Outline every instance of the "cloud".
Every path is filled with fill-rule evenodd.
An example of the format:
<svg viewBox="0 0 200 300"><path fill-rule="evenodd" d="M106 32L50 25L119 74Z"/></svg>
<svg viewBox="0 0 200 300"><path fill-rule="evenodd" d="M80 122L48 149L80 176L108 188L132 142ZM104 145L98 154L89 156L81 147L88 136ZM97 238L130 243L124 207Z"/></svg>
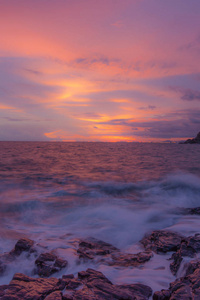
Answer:
<svg viewBox="0 0 200 300"><path fill-rule="evenodd" d="M196 52L200 54L200 36L199 34L196 38L189 42L184 44L177 49L181 51L186 51L191 50Z"/></svg>
<svg viewBox="0 0 200 300"><path fill-rule="evenodd" d="M172 90L180 94L181 94L181 99L187 101L200 101L200 91L189 89L190 88L186 89L181 87L171 87Z"/></svg>
<svg viewBox="0 0 200 300"><path fill-rule="evenodd" d="M107 67L113 65L111 66L115 65L119 67L120 67L121 63L121 59L115 58L110 58L106 56L99 54L88 57L79 57L69 63L69 65L73 66L74 67L88 68L92 67L103 66Z"/></svg>
<svg viewBox="0 0 200 300"><path fill-rule="evenodd" d="M156 109L156 106L152 105L149 105L145 107L139 107L140 110L152 110Z"/></svg>
<svg viewBox="0 0 200 300"><path fill-rule="evenodd" d="M158 120L152 119L148 121L133 121L129 119L114 119L107 122L103 122L103 124L118 126L124 126L124 132L126 133L132 131L132 135L135 136L147 138L165 139L178 138L183 138L193 136L199 131L200 127L200 110L177 110L166 115L162 117Z"/></svg>

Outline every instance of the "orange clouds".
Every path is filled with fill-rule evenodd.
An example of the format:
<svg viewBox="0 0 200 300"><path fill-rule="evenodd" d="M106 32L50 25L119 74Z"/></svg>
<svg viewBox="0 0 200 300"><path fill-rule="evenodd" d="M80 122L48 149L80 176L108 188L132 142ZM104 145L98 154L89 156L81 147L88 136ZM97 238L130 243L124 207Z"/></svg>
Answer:
<svg viewBox="0 0 200 300"><path fill-rule="evenodd" d="M147 140L156 138L161 139L163 135L169 138L169 122L177 126L174 117L181 107L184 112L177 114L177 120L181 120L180 129L176 134L180 135L184 117L190 122L190 130L196 129L197 122L192 122L192 118L189 113L185 116L185 111L192 111L192 115L199 111L199 80L197 75L200 71L198 62L200 42L198 29L200 25L199 17L196 13L200 5L194 0L182 7L175 2L144 1L132 0L103 0L99 1L87 0L65 1L59 0L55 1L23 0L13 2L2 0L0 4L0 33L1 37L0 54L0 111L1 122L5 128L15 126L14 121L21 118L30 132L36 132L36 138L40 130L39 137L43 136L50 140L119 141ZM161 119L159 125L158 132L155 127ZM31 121L37 119L37 126ZM190 91L189 95L185 95L185 91Z"/></svg>

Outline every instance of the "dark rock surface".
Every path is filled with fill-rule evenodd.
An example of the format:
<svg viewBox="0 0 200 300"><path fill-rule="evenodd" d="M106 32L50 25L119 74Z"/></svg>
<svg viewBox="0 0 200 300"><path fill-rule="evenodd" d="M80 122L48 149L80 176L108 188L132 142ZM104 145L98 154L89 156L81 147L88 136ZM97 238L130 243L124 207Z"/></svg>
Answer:
<svg viewBox="0 0 200 300"><path fill-rule="evenodd" d="M113 254L111 257L112 257L112 261L109 262L109 265L121 266L126 267L132 266L136 267L148 261L153 257L153 253L148 251L144 251L146 252L140 252L136 254L120 253Z"/></svg>
<svg viewBox="0 0 200 300"><path fill-rule="evenodd" d="M187 209L187 213L193 215L200 215L200 207L196 207L196 208Z"/></svg>
<svg viewBox="0 0 200 300"><path fill-rule="evenodd" d="M41 278L35 279L19 273L15 274L9 285L0 287L1 300L21 300L19 299L28 300L59 300L63 299L68 300L91 300L114 299L129 300L133 299L138 300L147 300L152 294L151 288L145 285L141 284L117 285L112 284L102 273L91 269L86 270L78 273L78 278L74 279L73 275L66 275L61 278L63 279L49 278Z"/></svg>
<svg viewBox="0 0 200 300"><path fill-rule="evenodd" d="M100 272L90 269L86 271L78 273L78 279L81 280L82 284L81 288L74 292L72 299L81 299L83 300L94 299L98 300L103 299L134 299L139 300L147 299L151 296L152 292L151 288L145 285L140 284L122 285L114 285Z"/></svg>
<svg viewBox="0 0 200 300"><path fill-rule="evenodd" d="M185 276L177 279L173 282L170 285L168 290L164 290L160 291L154 293L153 298L153 300L199 300L200 298L200 261L191 261L188 265Z"/></svg>
<svg viewBox="0 0 200 300"><path fill-rule="evenodd" d="M16 273L13 278L9 285L4 289L4 293L1 297L2 300L16 300L23 299L32 300L43 299L48 295L53 292L57 290L59 290L59 280L55 278L45 279L41 278L37 279L31 278L25 275L20 273Z"/></svg>
<svg viewBox="0 0 200 300"><path fill-rule="evenodd" d="M23 238L19 240L18 240L16 244L15 245L14 249L9 253L11 253L15 255L20 255L23 251L27 252L32 253L30 252L35 252L34 247L33 249L34 241L27 238Z"/></svg>
<svg viewBox="0 0 200 300"><path fill-rule="evenodd" d="M195 138L189 139L182 143L185 144L200 144L200 131Z"/></svg>
<svg viewBox="0 0 200 300"><path fill-rule="evenodd" d="M8 265L15 261L16 258L24 252L26 252L28 257L31 253L36 253L36 251L33 246L34 246L34 241L26 238L21 238L23 239L18 240L16 244L15 245L14 249L7 253L0 255L0 276L2 276L5 272L7 268Z"/></svg>
<svg viewBox="0 0 200 300"><path fill-rule="evenodd" d="M183 259L183 257L191 257L191 258L195 257L196 253L200 252L200 234L195 234L195 236L190 236L192 237L185 238L181 241L180 248L172 255L171 259L173 259L173 261L170 265L170 270L172 271L173 275L176 275L177 272Z"/></svg>
<svg viewBox="0 0 200 300"><path fill-rule="evenodd" d="M67 261L57 257L57 256L51 253L43 253L36 259L35 263L37 267L35 271L35 273L41 276L42 277L48 277L64 268L68 265L68 263Z"/></svg>
<svg viewBox="0 0 200 300"><path fill-rule="evenodd" d="M96 238L87 238L89 239L82 240L80 241L78 250L77 251L79 258L84 259L93 259L97 256L102 255L100 256L104 256L107 255L120 250L118 249L112 245L103 241L95 239Z"/></svg>
<svg viewBox="0 0 200 300"><path fill-rule="evenodd" d="M146 251L135 254L124 253L120 252L120 250L110 244L107 243L93 238L90 238L86 240L83 240L79 243L79 247L77 251L79 258L84 260L84 261L88 260L97 259L98 255L100 258L100 262L103 262L113 266L120 266L127 267L132 266L136 267L148 261L152 258L153 255L151 251Z"/></svg>
<svg viewBox="0 0 200 300"><path fill-rule="evenodd" d="M142 243L146 250L151 250L155 252L156 253L165 253L171 251L176 251L179 249L181 242L184 237L174 232L161 230L156 230L158 231L154 231L149 235L145 236L140 242Z"/></svg>

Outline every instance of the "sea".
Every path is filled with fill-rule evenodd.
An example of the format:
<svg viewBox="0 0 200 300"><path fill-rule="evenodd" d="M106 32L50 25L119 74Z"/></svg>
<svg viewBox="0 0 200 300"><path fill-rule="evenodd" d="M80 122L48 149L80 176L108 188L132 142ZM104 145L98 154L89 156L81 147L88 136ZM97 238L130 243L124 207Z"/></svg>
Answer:
<svg viewBox="0 0 200 300"><path fill-rule="evenodd" d="M59 278L64 274L76 274L80 271L90 268L100 271L115 284L129 283L142 283L150 286L154 291L168 288L170 282L174 281L176 277L171 274L169 267L171 253L161 255L155 254L151 260L139 267L122 267L110 266L98 261L78 261L76 250L80 239L91 237L105 241L117 247L122 251L128 253L137 253L144 250L140 242L144 235L150 233L154 230L170 230L189 236L200 232L200 216L184 214L182 209L200 207L200 145L152 143L120 143L96 142L0 142L0 254L11 251L18 239L25 237L34 240L40 252L47 252L52 251L59 256L68 260L68 267L53 276ZM0 278L0 284L8 284L16 271L32 276L35 257L22 254L17 259ZM184 272L184 260L177 276ZM184 258L186 264L188 258Z"/></svg>

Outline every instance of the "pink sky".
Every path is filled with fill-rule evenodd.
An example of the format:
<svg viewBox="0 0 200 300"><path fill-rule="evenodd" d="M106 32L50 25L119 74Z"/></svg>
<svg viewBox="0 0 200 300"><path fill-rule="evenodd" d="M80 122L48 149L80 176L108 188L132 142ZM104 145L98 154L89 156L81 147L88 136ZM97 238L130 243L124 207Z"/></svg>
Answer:
<svg viewBox="0 0 200 300"><path fill-rule="evenodd" d="M81 141L174 141L195 136L200 129L200 0L194 0L83 0L1 0L0 7L0 140L58 140Z"/></svg>

